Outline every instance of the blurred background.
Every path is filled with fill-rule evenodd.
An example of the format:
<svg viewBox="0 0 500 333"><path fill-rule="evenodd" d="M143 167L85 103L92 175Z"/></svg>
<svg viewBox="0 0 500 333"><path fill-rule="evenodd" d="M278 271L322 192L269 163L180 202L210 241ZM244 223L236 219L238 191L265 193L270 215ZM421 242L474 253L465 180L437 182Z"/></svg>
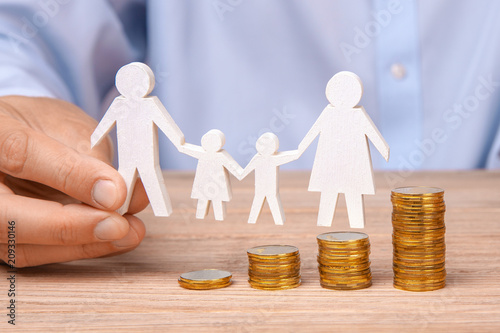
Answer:
<svg viewBox="0 0 500 333"><path fill-rule="evenodd" d="M280 150L295 149L328 103L325 94L326 83L336 73L344 70L356 72L364 83L364 95L360 101L392 149L390 160L387 164L372 146L374 168L410 172L414 170L500 168L500 19L500 2L493 0L307 0L26 0L1 0L0 8L0 95L18 94L32 96L47 96L72 101L99 121L117 93L114 87L114 76L120 67L132 61L143 61L151 67L156 77L156 87L153 93L158 96L184 133L187 142L199 144L202 135L215 127L226 134L225 149L244 167L255 153L255 142L262 133L272 131L280 138ZM179 153L161 133L161 167L169 169L194 169L197 161ZM300 159L285 166L292 169L311 169L316 145L312 145Z"/></svg>

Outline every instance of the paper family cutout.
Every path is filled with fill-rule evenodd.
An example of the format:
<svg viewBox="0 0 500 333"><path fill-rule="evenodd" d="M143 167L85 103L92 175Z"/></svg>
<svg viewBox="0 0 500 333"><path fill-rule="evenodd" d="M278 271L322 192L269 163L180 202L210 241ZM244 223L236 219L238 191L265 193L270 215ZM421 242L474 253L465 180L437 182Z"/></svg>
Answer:
<svg viewBox="0 0 500 333"><path fill-rule="evenodd" d="M149 95L155 86L154 75L148 65L136 62L123 66L116 74L116 87L121 95L114 100L91 137L92 148L103 140L116 124L119 164L118 170L127 185L127 199L118 212L122 214L127 212L136 181L140 177L156 216L169 216L172 212L172 207L160 168L158 146L158 127L180 152L198 159L191 197L197 200L196 218L205 219L211 202L216 220L224 220L226 213L226 203L232 199L232 195L229 172L240 180L255 171L255 193L248 221L254 224L260 215L264 202L268 202L275 224L281 225L286 221L279 193L279 166L298 159L314 140L319 137L308 190L321 193L318 217L318 226L331 226L340 192L345 194L350 226L356 228L364 228L364 215L363 194L375 194L373 170L368 142L368 138L387 161L389 157L389 147L362 106L357 106L363 93L362 81L356 74L349 72L339 72L331 78L326 87L326 95L329 103L299 145L298 150L278 152L279 140L274 133L264 133L256 142L257 153L244 169L224 150L225 136L221 131L215 129L207 132L201 139L201 146L185 143L184 135L157 97Z"/></svg>

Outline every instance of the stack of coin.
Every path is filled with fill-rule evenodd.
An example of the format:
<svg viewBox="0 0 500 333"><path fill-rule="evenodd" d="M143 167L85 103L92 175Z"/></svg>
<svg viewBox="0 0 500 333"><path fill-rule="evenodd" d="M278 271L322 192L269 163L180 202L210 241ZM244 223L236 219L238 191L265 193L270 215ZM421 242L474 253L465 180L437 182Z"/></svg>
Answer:
<svg viewBox="0 0 500 333"><path fill-rule="evenodd" d="M401 187L393 190L391 196L393 207L392 221L393 227L393 256L394 286L399 289L411 291L430 291L445 287L446 272L445 267L445 228L444 217L445 209L443 189L428 187Z"/></svg>
<svg viewBox="0 0 500 333"><path fill-rule="evenodd" d="M300 260L299 251L297 247L286 245L270 245L266 246L260 246L252 248L247 251L249 262L249 283L252 288L268 290L278 290L295 288L301 284L300 267Z"/></svg>
<svg viewBox="0 0 500 333"><path fill-rule="evenodd" d="M230 285L231 283L232 274L227 271L212 269L205 269L207 270L194 271L181 274L180 278L177 280L180 286L187 289L202 290L216 289L226 287Z"/></svg>
<svg viewBox="0 0 500 333"><path fill-rule="evenodd" d="M321 286L328 289L347 290L353 290L365 288L371 286L371 275L369 255L370 251L370 244L368 235L357 232L333 232L321 234L317 238L319 251L317 259Z"/></svg>

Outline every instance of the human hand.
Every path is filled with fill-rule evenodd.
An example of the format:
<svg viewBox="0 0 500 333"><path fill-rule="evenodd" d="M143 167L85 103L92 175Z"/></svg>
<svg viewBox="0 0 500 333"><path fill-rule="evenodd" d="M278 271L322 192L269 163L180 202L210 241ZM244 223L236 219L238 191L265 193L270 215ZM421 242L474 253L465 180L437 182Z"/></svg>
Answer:
<svg viewBox="0 0 500 333"><path fill-rule="evenodd" d="M32 266L119 254L132 250L142 241L146 230L141 220L131 215L121 216L113 211L123 204L126 194L126 185L118 172L111 166L112 146L110 140L90 150L90 137L97 123L76 106L61 100L18 96L0 97L0 259L7 263L7 232L10 221L15 221L16 267ZM148 202L143 186L137 184L128 214L135 213L145 208Z"/></svg>

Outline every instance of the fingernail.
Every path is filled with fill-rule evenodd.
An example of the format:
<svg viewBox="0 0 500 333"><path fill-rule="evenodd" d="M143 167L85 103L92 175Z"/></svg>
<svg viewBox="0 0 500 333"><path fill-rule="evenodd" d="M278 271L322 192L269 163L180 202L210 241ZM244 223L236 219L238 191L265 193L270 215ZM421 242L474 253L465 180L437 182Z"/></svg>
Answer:
<svg viewBox="0 0 500 333"><path fill-rule="evenodd" d="M106 208L112 207L115 203L117 198L117 189L115 185L112 181L106 180L100 180L95 183L92 192L92 196L95 202Z"/></svg>
<svg viewBox="0 0 500 333"><path fill-rule="evenodd" d="M120 222L110 217L102 221L97 224L94 230L94 235L99 239L105 241L116 240L123 236L123 232L120 226Z"/></svg>
<svg viewBox="0 0 500 333"><path fill-rule="evenodd" d="M123 238L119 240L112 242L113 245L117 247L122 247L126 248L136 246L138 243L138 238L136 232L131 229L127 235Z"/></svg>

